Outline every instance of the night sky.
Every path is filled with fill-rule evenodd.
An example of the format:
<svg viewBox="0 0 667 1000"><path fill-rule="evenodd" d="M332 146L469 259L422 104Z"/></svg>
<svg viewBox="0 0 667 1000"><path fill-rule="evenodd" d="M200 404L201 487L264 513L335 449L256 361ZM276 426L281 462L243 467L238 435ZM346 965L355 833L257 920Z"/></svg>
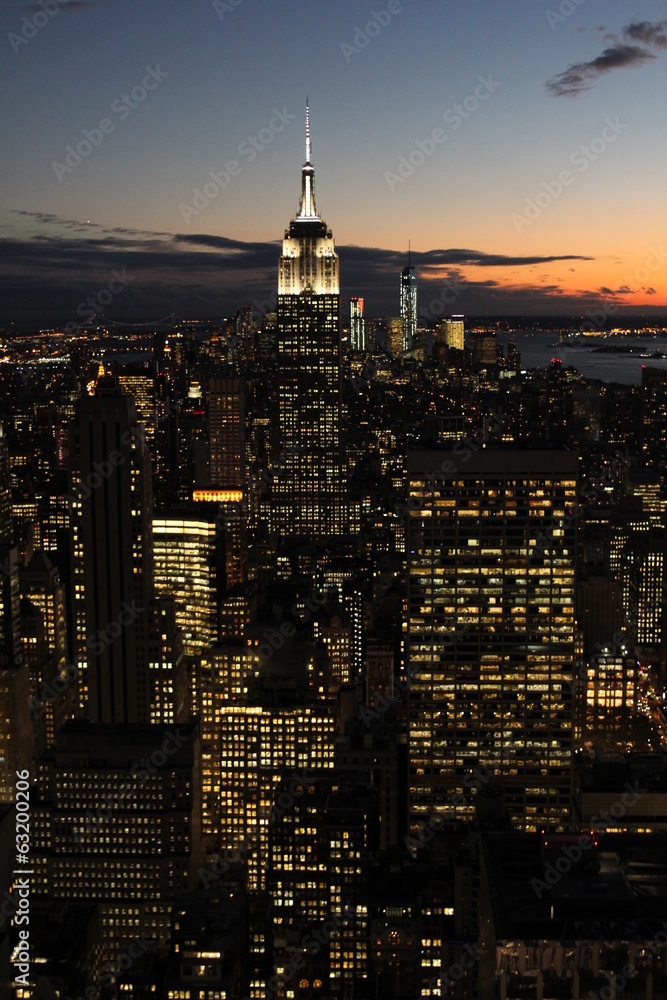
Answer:
<svg viewBox="0 0 667 1000"><path fill-rule="evenodd" d="M398 277L411 241L423 317L445 314L572 313L614 302L634 312L667 309L665 88L667 40L664 0L377 0L281 0L44 0L38 5L6 0L1 10L4 153L1 170L0 252L2 256L0 324L49 326L71 320L85 297L107 287L115 269L128 278L106 313L107 318L212 317L231 313L239 303L266 299L276 289L279 242L299 203L305 97L309 96L318 212L332 228L341 261L342 296L364 295L367 315L398 313Z"/></svg>

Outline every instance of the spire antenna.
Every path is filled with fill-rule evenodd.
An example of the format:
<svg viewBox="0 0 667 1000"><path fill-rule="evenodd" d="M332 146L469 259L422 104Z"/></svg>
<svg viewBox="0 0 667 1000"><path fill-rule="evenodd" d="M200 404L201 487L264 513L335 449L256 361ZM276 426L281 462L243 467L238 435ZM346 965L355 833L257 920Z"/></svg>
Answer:
<svg viewBox="0 0 667 1000"><path fill-rule="evenodd" d="M305 123L306 131L306 162L308 165L311 161L311 147L310 130L309 107L308 97L307 99L306 106L306 119Z"/></svg>
<svg viewBox="0 0 667 1000"><path fill-rule="evenodd" d="M408 263L409 268L411 265L411 242L409 239L409 246Z"/></svg>

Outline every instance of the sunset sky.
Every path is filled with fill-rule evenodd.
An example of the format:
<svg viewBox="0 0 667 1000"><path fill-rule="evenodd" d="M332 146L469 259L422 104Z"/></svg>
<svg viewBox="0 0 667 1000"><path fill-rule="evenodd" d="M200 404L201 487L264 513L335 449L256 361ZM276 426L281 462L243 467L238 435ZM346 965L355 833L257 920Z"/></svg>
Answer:
<svg viewBox="0 0 667 1000"><path fill-rule="evenodd" d="M306 95L310 100L317 209L333 231L340 257L341 295L364 295L367 315L398 313L398 278L410 241L417 270L421 316L572 313L618 305L637 311L667 311L667 230L665 96L667 80L667 20L664 0L382 0L215 0L43 0L39 5L6 0L2 8L2 96L5 139L0 192L1 326L65 323L87 296L107 287L115 270L129 278L106 312L107 317L221 316L243 302L265 300L276 288L280 238L298 206Z"/></svg>

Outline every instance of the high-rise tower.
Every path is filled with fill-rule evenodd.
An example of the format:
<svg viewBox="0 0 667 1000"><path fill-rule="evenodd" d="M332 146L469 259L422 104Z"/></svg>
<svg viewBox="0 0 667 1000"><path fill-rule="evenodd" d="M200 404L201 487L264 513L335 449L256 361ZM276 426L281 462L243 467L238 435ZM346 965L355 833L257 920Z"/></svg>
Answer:
<svg viewBox="0 0 667 1000"><path fill-rule="evenodd" d="M569 452L525 452L503 449L459 457L459 452L413 452L408 455L410 509L408 537L408 615L410 763L410 819L415 828L434 813L448 819L472 820L475 806L472 790L494 779L503 786L508 815L513 822L532 832L541 827L568 828L573 740L573 686L575 655L575 579L576 523L572 513L577 498L577 456Z"/></svg>
<svg viewBox="0 0 667 1000"><path fill-rule="evenodd" d="M116 377L101 377L94 396L86 396L80 401L71 454L73 487L72 510L74 587L76 619L77 657L85 672L82 694L91 721L109 723L144 722L149 720L147 660L147 632L148 608L154 590L153 567L151 467L143 427L137 420L134 400L123 393Z"/></svg>
<svg viewBox="0 0 667 1000"><path fill-rule="evenodd" d="M315 202L314 171L311 161L309 111L306 107L306 161L303 166L301 201L298 214L285 232L280 262L277 315L277 344L281 459L273 491L275 529L293 536L327 537L342 533L346 526L346 479L344 471L341 418L341 339L340 334L338 260L331 231L317 214Z"/></svg>
<svg viewBox="0 0 667 1000"><path fill-rule="evenodd" d="M353 352L364 352L366 348L365 323L363 313L364 303L364 299L355 296L350 299L350 347Z"/></svg>
<svg viewBox="0 0 667 1000"><path fill-rule="evenodd" d="M400 310L403 323L403 349L406 353L415 347L417 331L417 284L415 268L411 263L411 258L409 254L408 264L401 273L400 296Z"/></svg>
<svg viewBox="0 0 667 1000"><path fill-rule="evenodd" d="M208 396L209 422L209 463L210 485L213 489L226 490L241 494L245 487L245 393L243 381L238 378L216 378L210 378Z"/></svg>

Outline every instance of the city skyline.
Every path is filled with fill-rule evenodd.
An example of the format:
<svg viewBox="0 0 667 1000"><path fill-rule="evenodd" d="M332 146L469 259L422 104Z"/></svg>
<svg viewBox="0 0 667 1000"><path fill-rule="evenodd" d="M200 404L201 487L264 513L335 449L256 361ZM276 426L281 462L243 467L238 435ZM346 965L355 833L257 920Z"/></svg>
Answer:
<svg viewBox="0 0 667 1000"><path fill-rule="evenodd" d="M629 14L621 2L512 6L512 13L483 0L461 11L433 11L399 0L363 12L352 2L313 11L300 1L278 15L268 3L215 2L162 20L151 2L133 22L132 45L127 44L127 3L45 1L43 7L10 3L2 13L8 55L4 68L10 145L4 168L0 252L6 263L0 324L49 326L82 319L88 297L109 319L156 319L166 314L210 318L231 313L239 304L270 297L285 204L295 201L290 179L301 160L301 132L306 92L313 112L313 159L329 217L336 219L341 263L341 295L365 297L367 315L398 313L395 279L411 243L426 319L448 313L566 315L601 307L611 314L659 312L667 307L667 263L656 205L662 186L658 165L665 153L657 112L667 38L662 4L643 0ZM271 57L290 36L303 38L298 66ZM116 278L110 304L96 298ZM114 58L96 58L101 44Z"/></svg>
<svg viewBox="0 0 667 1000"><path fill-rule="evenodd" d="M637 0L630 18L620 0L471 1L461 5L389 0L362 12L357 2L213 0L172 10L154 0L11 0L0 15L15 62L8 94L7 210L0 219L0 561L0 999L203 1000L544 1000L616 997L667 998L667 258L659 225L663 132L655 110L667 54L665 0Z"/></svg>

